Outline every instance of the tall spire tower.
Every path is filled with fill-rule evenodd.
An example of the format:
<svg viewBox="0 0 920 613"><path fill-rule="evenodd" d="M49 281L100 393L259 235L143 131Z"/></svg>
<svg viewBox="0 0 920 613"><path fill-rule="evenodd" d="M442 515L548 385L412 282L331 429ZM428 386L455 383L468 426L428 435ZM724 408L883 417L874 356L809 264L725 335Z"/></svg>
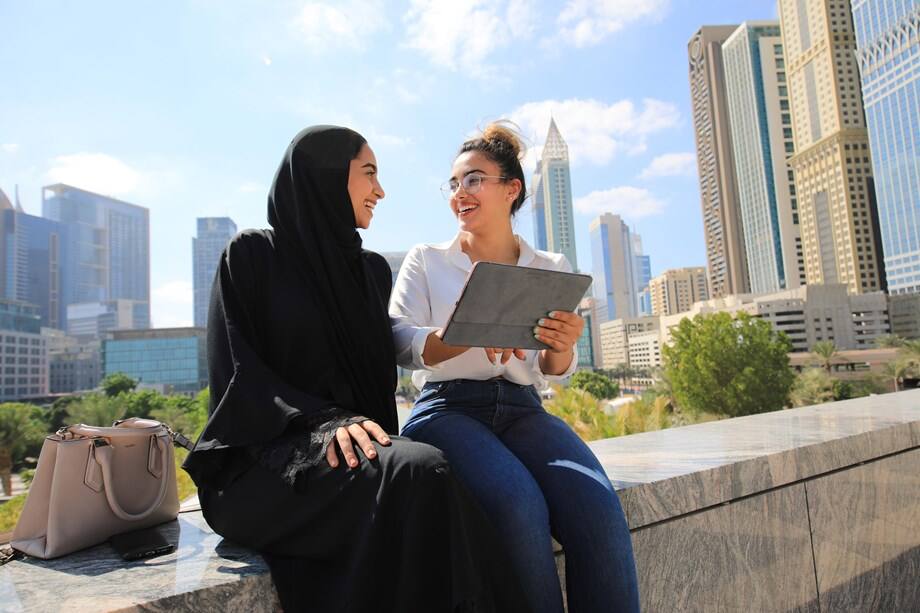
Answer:
<svg viewBox="0 0 920 613"><path fill-rule="evenodd" d="M535 176L534 188L539 190L534 199L535 213L541 203L543 208L546 245L547 250L565 254L574 271L578 269L575 245L573 206L568 147L552 117L547 136ZM540 223L535 223L535 232L539 234L541 228ZM539 246L541 242L539 236L536 242Z"/></svg>

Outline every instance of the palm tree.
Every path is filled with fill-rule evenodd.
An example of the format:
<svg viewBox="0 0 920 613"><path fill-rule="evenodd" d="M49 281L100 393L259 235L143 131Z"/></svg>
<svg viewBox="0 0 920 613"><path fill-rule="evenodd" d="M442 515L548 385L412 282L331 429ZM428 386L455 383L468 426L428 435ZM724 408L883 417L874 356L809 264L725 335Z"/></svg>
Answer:
<svg viewBox="0 0 920 613"><path fill-rule="evenodd" d="M894 384L894 391L899 392L899 382L911 371L911 364L906 360L897 360L884 364L882 372L884 375L892 380Z"/></svg>
<svg viewBox="0 0 920 613"><path fill-rule="evenodd" d="M31 405L19 403L5 403L0 405L0 480L4 495L8 496L12 495L12 469L15 458L29 446L39 441L44 434L42 427L33 418L33 412L35 408Z"/></svg>
<svg viewBox="0 0 920 613"><path fill-rule="evenodd" d="M878 348L897 348L903 346L905 339L895 334L888 334L877 337L874 342Z"/></svg>
<svg viewBox="0 0 920 613"><path fill-rule="evenodd" d="M817 341L810 351L819 358L820 364L826 373L830 374L832 369L833 359L839 355L835 343L832 341Z"/></svg>

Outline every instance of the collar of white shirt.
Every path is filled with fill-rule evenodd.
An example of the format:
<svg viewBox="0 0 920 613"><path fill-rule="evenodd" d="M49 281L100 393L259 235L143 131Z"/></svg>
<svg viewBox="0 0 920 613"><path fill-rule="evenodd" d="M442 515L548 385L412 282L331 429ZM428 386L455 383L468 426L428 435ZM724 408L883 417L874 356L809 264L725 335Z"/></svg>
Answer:
<svg viewBox="0 0 920 613"><path fill-rule="evenodd" d="M469 271L472 267L472 263L467 254L462 251L461 244L461 235L459 232L452 240L437 244L432 245L433 248L444 251L448 260L459 268L465 271ZM514 237L518 244L519 250L518 266L529 266L533 261L536 255L532 247L521 237L515 234Z"/></svg>

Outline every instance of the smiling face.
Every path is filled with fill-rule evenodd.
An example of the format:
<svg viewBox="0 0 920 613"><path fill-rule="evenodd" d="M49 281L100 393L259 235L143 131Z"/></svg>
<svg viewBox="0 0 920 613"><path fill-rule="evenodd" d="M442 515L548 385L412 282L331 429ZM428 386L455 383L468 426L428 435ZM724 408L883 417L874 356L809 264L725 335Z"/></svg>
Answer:
<svg viewBox="0 0 920 613"><path fill-rule="evenodd" d="M348 179L348 191L353 208L357 228L367 229L372 221L374 209L379 200L385 197L384 191L378 180L377 171L377 162L373 150L365 143L361 148L357 156L350 163Z"/></svg>
<svg viewBox="0 0 920 613"><path fill-rule="evenodd" d="M474 194L469 194L461 187L454 192L450 199L450 206L459 223L460 230L473 233L495 227L500 224L508 224L511 216L511 207L521 188L520 181L516 179L508 180L486 178L481 181L480 189ZM469 151L458 156L453 165L451 179L458 182L462 181L465 176L475 173L489 177L502 177L501 167L479 151Z"/></svg>

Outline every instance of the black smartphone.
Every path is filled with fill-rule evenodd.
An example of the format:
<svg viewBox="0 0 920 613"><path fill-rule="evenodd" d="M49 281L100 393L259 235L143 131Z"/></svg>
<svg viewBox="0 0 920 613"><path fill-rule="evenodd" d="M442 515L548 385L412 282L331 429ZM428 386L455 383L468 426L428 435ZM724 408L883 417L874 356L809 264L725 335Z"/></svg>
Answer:
<svg viewBox="0 0 920 613"><path fill-rule="evenodd" d="M110 538L110 543L123 559L131 561L166 554L171 552L176 548L164 538L156 528L150 528L119 534Z"/></svg>

